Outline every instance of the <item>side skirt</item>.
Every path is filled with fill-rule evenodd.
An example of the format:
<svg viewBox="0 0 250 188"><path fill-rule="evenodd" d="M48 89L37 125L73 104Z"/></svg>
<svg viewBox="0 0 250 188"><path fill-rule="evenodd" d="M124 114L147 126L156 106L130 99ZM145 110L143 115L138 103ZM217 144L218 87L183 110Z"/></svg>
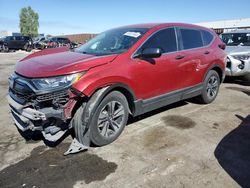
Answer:
<svg viewBox="0 0 250 188"><path fill-rule="evenodd" d="M165 106L179 101L197 96L201 94L203 86L203 84L199 84L194 86L179 90L168 93L162 95L147 99L143 100L139 99L139 100L134 101L135 106L135 110L133 116L137 116L142 114L159 108Z"/></svg>

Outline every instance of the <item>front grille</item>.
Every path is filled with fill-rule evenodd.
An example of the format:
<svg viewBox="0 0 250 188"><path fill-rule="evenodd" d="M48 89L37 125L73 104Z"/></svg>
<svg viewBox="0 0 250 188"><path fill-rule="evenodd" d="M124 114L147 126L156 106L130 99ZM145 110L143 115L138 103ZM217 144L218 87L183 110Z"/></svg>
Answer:
<svg viewBox="0 0 250 188"><path fill-rule="evenodd" d="M28 101L29 101L34 98L34 94L32 93L24 93L18 92L15 90L10 88L10 90L9 90L11 94L15 96L15 98L23 100L27 102Z"/></svg>
<svg viewBox="0 0 250 188"><path fill-rule="evenodd" d="M66 98L68 97L68 93L67 90L62 90L64 91L59 91L51 93L44 94L40 95L37 96L36 99L38 102L42 102L49 101L55 99L59 99Z"/></svg>

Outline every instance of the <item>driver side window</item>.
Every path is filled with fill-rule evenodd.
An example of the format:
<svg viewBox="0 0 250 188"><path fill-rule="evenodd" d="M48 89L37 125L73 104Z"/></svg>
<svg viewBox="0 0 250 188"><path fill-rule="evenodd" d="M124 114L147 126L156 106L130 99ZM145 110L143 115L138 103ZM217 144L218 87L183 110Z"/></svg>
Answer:
<svg viewBox="0 0 250 188"><path fill-rule="evenodd" d="M177 45L176 40L175 29L173 28L166 28L168 29L163 29L159 31L154 34L143 44L141 48L142 50L148 48L161 48L163 54L164 53L177 51Z"/></svg>

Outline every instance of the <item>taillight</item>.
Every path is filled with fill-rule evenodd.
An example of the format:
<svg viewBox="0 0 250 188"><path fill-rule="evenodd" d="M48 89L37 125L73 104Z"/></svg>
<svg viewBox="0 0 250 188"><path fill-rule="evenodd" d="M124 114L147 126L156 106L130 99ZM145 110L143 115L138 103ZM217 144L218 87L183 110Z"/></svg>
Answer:
<svg viewBox="0 0 250 188"><path fill-rule="evenodd" d="M226 48L226 44L224 43L222 43L217 46L223 50L227 49Z"/></svg>

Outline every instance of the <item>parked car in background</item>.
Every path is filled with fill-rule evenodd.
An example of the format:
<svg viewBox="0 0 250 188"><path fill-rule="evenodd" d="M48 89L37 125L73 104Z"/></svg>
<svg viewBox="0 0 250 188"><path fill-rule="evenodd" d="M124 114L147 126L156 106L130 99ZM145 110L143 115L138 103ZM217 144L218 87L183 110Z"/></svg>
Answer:
<svg viewBox="0 0 250 188"><path fill-rule="evenodd" d="M1 38L0 39L0 52L4 51L4 37L3 37Z"/></svg>
<svg viewBox="0 0 250 188"><path fill-rule="evenodd" d="M71 48L75 48L79 47L82 43L73 41L71 41Z"/></svg>
<svg viewBox="0 0 250 188"><path fill-rule="evenodd" d="M46 46L45 40L46 42L46 37L41 37L37 38L35 41L34 39L33 45L34 43L34 48L38 49L42 49L46 48L47 44Z"/></svg>
<svg viewBox="0 0 250 188"><path fill-rule="evenodd" d="M51 38L39 37L41 38L36 38L38 39L34 41L34 47L37 49L39 49L52 48L66 46L70 48L74 48L79 47L81 43L75 42L70 41L68 38L60 37L49 37Z"/></svg>
<svg viewBox="0 0 250 188"><path fill-rule="evenodd" d="M232 77L237 77L242 76L246 84L250 85L250 30L237 30L239 31L235 31L221 34L220 36L223 42L227 45L226 52L228 56L227 55L226 75Z"/></svg>
<svg viewBox="0 0 250 188"><path fill-rule="evenodd" d="M60 37L52 37L50 40L56 43L57 43L57 47L66 46L70 48L72 48L72 44L70 40L68 38Z"/></svg>
<svg viewBox="0 0 250 188"><path fill-rule="evenodd" d="M31 37L25 36L8 36L4 38L4 47L6 52L10 50L16 50L23 49L21 50L31 51L33 48L33 42Z"/></svg>
<svg viewBox="0 0 250 188"><path fill-rule="evenodd" d="M17 63L15 71L9 78L9 93L7 97L16 126L22 133L40 131L45 140L52 142L58 142L68 130L75 129L75 138L67 153L78 152L86 148L92 143L98 146L109 144L118 138L127 123L128 115L136 116L181 100L195 97L201 102L207 104L214 101L218 93L220 85L224 78L226 55L224 51L225 46L215 32L206 28L189 24L168 23L164 24L151 24L131 25L109 30L100 34L83 45L73 50L66 48L47 49L32 54Z"/></svg>
<svg viewBox="0 0 250 188"><path fill-rule="evenodd" d="M43 49L48 48L54 48L58 47L58 44L55 42L50 38L47 39L43 41L44 44Z"/></svg>
<svg viewBox="0 0 250 188"><path fill-rule="evenodd" d="M50 38L49 38L43 41L44 48L54 48L58 47L67 46L69 48L73 48L75 44L72 43L68 38L58 37L52 37Z"/></svg>

